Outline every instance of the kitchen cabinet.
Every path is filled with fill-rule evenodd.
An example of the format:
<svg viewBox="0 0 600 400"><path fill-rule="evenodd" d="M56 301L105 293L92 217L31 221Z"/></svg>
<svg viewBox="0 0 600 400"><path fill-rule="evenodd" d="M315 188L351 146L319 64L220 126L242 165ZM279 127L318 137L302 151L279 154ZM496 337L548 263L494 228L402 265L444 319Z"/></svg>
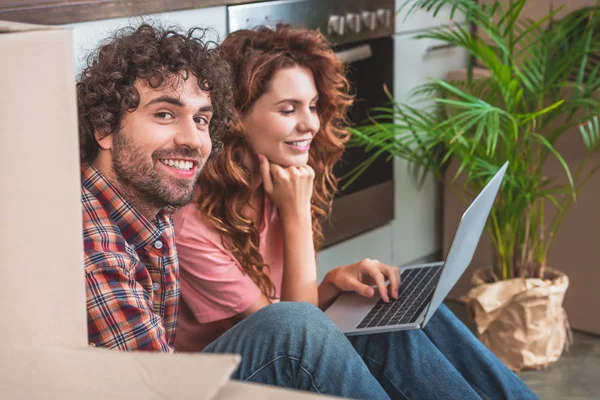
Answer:
<svg viewBox="0 0 600 400"><path fill-rule="evenodd" d="M396 15L395 26L395 33L401 33L412 32L432 28L443 25L448 25L450 22L460 24L465 22L465 18L464 14L458 13L455 14L453 20L451 21L450 16L452 7L448 5L441 8L435 17L433 15L433 11L419 10L416 11L407 18L407 13L410 8L410 4L403 6L406 2L411 3L413 0L395 0L395 8L398 12L402 7L402 10Z"/></svg>

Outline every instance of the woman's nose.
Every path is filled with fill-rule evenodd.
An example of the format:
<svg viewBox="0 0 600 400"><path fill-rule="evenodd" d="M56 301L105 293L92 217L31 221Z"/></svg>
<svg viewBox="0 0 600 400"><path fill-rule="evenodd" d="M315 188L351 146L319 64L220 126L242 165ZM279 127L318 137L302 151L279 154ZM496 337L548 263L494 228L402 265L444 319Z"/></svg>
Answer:
<svg viewBox="0 0 600 400"><path fill-rule="evenodd" d="M316 113L310 112L305 115L305 116L299 124L299 130L303 132L309 132L313 135L317 133L320 127L320 119Z"/></svg>

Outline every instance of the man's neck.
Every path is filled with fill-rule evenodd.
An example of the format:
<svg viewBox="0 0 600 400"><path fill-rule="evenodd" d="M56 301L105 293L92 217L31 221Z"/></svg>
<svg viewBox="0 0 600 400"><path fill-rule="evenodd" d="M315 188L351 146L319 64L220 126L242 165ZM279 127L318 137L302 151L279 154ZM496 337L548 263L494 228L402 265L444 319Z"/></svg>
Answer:
<svg viewBox="0 0 600 400"><path fill-rule="evenodd" d="M140 197L135 190L124 185L118 180L110 163L107 162L100 154L91 164L104 176L104 178L114 186L118 192L129 204L150 221L153 221L160 210L160 208L156 206L148 204L140 199Z"/></svg>

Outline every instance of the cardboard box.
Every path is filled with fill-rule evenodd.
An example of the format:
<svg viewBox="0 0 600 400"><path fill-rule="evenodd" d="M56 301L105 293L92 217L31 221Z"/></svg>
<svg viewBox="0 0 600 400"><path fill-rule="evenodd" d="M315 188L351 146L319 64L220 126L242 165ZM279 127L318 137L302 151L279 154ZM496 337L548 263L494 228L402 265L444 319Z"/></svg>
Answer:
<svg viewBox="0 0 600 400"><path fill-rule="evenodd" d="M88 347L84 281L81 208L74 65L70 30L5 22L0 21L0 85L2 92L0 99L0 177L1 263L0 268L2 324L0 332L0 392L5 399L181 399L238 398L285 398L309 399L317 396L302 392L295 392L259 385L251 385L227 380L241 359L236 355L167 354L113 351Z"/></svg>

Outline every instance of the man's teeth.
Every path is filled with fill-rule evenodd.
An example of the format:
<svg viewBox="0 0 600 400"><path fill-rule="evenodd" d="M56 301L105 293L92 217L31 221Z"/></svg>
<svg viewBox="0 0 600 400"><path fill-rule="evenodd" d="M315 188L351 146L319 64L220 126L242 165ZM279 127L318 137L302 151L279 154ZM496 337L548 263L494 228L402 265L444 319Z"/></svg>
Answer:
<svg viewBox="0 0 600 400"><path fill-rule="evenodd" d="M161 162L166 165L177 169L186 171L191 170L194 164L193 162L189 161L181 161L166 159L162 159Z"/></svg>
<svg viewBox="0 0 600 400"><path fill-rule="evenodd" d="M310 140L305 140L301 141L287 142L291 145L299 147L306 147L310 142Z"/></svg>

